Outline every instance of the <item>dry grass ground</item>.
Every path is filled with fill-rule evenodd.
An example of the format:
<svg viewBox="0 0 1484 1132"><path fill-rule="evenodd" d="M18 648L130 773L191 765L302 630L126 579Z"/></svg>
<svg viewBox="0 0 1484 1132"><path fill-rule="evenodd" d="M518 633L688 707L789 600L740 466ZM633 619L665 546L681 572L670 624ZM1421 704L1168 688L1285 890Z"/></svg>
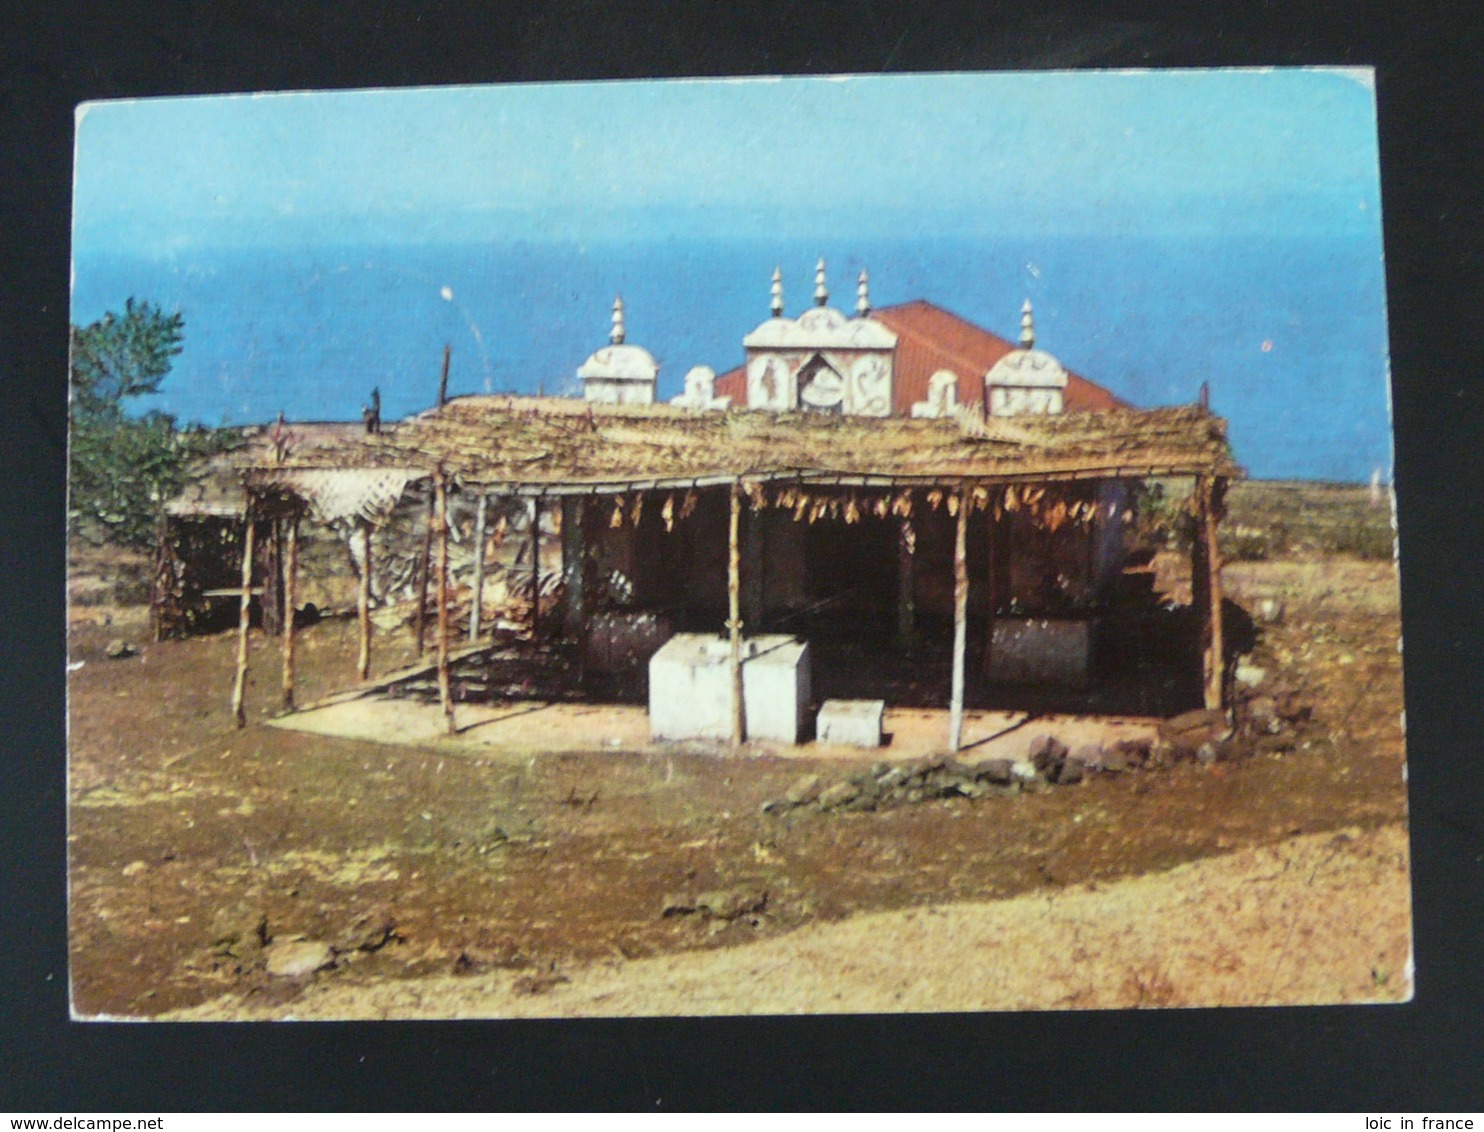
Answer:
<svg viewBox="0 0 1484 1132"><path fill-rule="evenodd" d="M80 1016L150 1017L193 1008L218 1016L940 1009L1399 999L1410 992L1397 577L1388 562L1291 544L1280 554L1227 567L1228 592L1241 604L1276 594L1288 602L1287 620L1264 628L1252 661L1301 690L1315 715L1298 748L1204 767L1190 762L1011 796L943 799L867 813L761 812L812 760L606 743L586 751L447 750L305 734L267 726L277 687L276 643L254 635L249 727L232 731L227 711L232 635L144 645L144 610L99 600L72 610L70 890L73 1006ZM331 619L305 633L300 682L305 700L345 685L354 663L352 625ZM259 924L278 948L297 937L333 946L333 965L299 979L269 975ZM711 891L767 894L760 906L730 918L662 914L674 896ZM406 661L410 643L396 638L378 646L378 670ZM109 661L104 647L118 636L140 646L139 656ZM1357 489L1344 501L1359 521L1379 522ZM1184 584L1174 559L1159 563L1172 590ZM764 994L741 979L752 968L768 971Z"/></svg>

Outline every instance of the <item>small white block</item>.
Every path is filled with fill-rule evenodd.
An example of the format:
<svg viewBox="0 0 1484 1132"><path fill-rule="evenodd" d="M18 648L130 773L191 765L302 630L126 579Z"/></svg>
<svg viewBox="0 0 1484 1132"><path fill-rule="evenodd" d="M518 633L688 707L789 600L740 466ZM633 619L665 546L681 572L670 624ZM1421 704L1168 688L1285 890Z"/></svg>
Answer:
<svg viewBox="0 0 1484 1132"><path fill-rule="evenodd" d="M866 747L878 747L882 745L882 722L884 711L884 701L868 700L827 700L822 704L817 717L817 740L821 742Z"/></svg>

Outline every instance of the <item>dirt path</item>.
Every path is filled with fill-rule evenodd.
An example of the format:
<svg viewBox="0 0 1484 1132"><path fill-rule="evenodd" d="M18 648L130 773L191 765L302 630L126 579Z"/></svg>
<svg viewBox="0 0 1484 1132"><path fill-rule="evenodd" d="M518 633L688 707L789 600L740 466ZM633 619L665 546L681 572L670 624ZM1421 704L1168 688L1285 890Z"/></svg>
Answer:
<svg viewBox="0 0 1484 1132"><path fill-rule="evenodd" d="M296 1002L273 1008L231 995L165 1017L184 1019L545 1017L1006 1010L1369 1002L1410 998L1408 858L1405 830L1394 826L1310 835L1111 884L1077 886L987 903L958 903L852 917L746 946L559 968L540 979L511 972L364 983L351 971L322 973Z"/></svg>

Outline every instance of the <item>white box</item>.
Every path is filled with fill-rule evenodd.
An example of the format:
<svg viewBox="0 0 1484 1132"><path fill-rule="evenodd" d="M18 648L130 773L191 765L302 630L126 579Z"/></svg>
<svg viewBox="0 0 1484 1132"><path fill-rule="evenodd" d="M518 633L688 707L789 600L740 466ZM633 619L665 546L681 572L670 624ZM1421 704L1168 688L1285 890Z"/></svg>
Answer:
<svg viewBox="0 0 1484 1132"><path fill-rule="evenodd" d="M873 700L827 700L821 705L817 720L817 742L877 748L882 745L882 725L885 701Z"/></svg>
<svg viewBox="0 0 1484 1132"><path fill-rule="evenodd" d="M734 691L730 675L730 644L726 639L706 634L676 634L650 660L649 712L653 739L730 739ZM810 664L807 644L787 635L767 635L742 641L743 706L746 738L797 743L807 720L810 692Z"/></svg>

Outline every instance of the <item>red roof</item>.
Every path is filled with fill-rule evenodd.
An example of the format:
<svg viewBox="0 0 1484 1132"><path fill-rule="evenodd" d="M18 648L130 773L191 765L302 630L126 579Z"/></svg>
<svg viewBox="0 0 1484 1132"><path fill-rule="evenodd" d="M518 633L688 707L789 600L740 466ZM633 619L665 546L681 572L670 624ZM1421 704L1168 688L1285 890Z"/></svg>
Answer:
<svg viewBox="0 0 1484 1132"><path fill-rule="evenodd" d="M926 400L929 377L946 368L959 375L958 402L975 404L983 400L983 377L994 364L1017 346L927 301L918 300L874 311L871 315L898 335L894 366L894 416L910 416L914 404ZM1106 410L1132 407L1109 391L1068 370L1068 383L1064 396L1064 407L1069 412ZM739 366L716 377L715 396L731 396L736 407L746 405L745 367Z"/></svg>

